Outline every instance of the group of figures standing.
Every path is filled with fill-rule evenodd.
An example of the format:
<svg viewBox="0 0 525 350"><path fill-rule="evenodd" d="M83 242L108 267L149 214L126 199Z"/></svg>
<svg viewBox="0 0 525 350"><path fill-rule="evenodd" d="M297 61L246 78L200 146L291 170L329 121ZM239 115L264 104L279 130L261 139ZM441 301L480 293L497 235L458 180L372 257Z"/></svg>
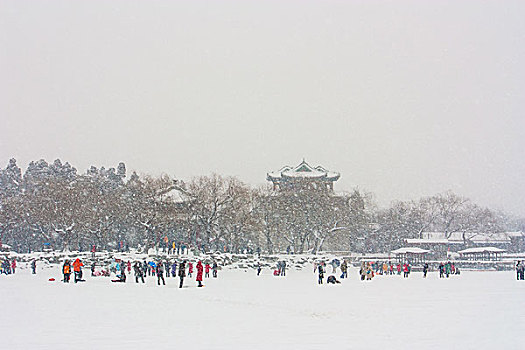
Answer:
<svg viewBox="0 0 525 350"><path fill-rule="evenodd" d="M7 274L5 275L14 274L16 271L17 263L15 258L14 258L10 261L8 257L6 257L2 260L0 260L0 274Z"/></svg>
<svg viewBox="0 0 525 350"><path fill-rule="evenodd" d="M443 277L449 278L450 275L459 275L460 273L460 269L454 264L449 261L445 263L441 262L439 266L439 277L441 278L445 278Z"/></svg>
<svg viewBox="0 0 525 350"><path fill-rule="evenodd" d="M84 265L81 260L78 258L71 264L70 260L66 259L62 267L63 277L63 282L65 283L69 283L72 270L74 273L74 281L75 283L80 282L85 282L85 280L81 277L83 277L83 273L82 268Z"/></svg>
<svg viewBox="0 0 525 350"><path fill-rule="evenodd" d="M401 275L402 272L404 278L408 278L411 272L412 268L411 264L409 262L394 264L390 262L382 262L366 261L362 261L361 266L359 273L361 280L371 280L374 276L379 275ZM424 277L426 277L425 267L424 268ZM428 265L426 265L426 268L428 272Z"/></svg>
<svg viewBox="0 0 525 350"><path fill-rule="evenodd" d="M144 260L143 262L135 261L133 267L136 283L145 283L145 278L149 276L157 277L157 285L166 285L165 277L179 277L179 288L182 288L186 277L192 277L194 270L193 263L186 260L180 262L174 261L173 262L163 261L154 262L154 261L147 262ZM97 271L95 261L91 266L91 276L110 276L112 272L116 274L116 278L110 281L117 283L125 283L127 279L127 273L130 274L132 266L130 261L125 262L118 259L116 259L108 268ZM74 282L84 282L82 268L84 265L81 260L77 258L72 265L68 259L63 263L62 270L64 283L69 283L71 274L73 270L75 278ZM209 277L211 270L215 279L218 275L218 264L214 261L211 266L208 262L203 265L202 261L198 261L195 267L196 271L196 279L198 287L202 287L203 277Z"/></svg>
<svg viewBox="0 0 525 350"><path fill-rule="evenodd" d="M341 272L340 279L348 278L347 272L348 270L348 264L346 260L342 262L338 259L333 259L328 265L332 265L332 275L329 275L326 280L327 284L338 284L341 282L336 278L335 274L337 274L337 269L340 268ZM326 268L327 270L327 264L323 261L319 262L314 262L314 274L317 270L318 276L318 284L323 284L325 273L327 273Z"/></svg>
<svg viewBox="0 0 525 350"><path fill-rule="evenodd" d="M149 276L156 276L158 286L161 282L165 286L165 281L164 276L169 277L179 277L179 288L182 288L186 277L192 277L194 270L193 263L185 260L179 262L175 261L171 263L167 261L152 262L147 263L144 259L143 263L136 261L133 266L136 284L140 280L144 283L144 277ZM218 264L214 261L211 266L208 262L204 264L199 260L195 267L197 271L196 276L196 282L198 283L198 287L203 287L203 276L207 278L210 277L210 270L212 270L213 276L216 279L218 275Z"/></svg>

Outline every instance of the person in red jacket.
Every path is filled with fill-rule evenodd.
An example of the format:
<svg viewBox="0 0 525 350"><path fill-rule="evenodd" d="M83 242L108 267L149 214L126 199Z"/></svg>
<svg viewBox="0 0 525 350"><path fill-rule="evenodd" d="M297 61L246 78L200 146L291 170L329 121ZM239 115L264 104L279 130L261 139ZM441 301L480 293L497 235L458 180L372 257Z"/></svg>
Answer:
<svg viewBox="0 0 525 350"><path fill-rule="evenodd" d="M406 278L408 277L409 271L408 263L404 263L406 264L403 264L403 273L404 273L403 277Z"/></svg>
<svg viewBox="0 0 525 350"><path fill-rule="evenodd" d="M209 263L206 263L205 266L205 277L208 278L209 278L210 267Z"/></svg>
<svg viewBox="0 0 525 350"><path fill-rule="evenodd" d="M82 272L81 267L84 266L82 262L81 262L79 258L78 258L74 261L73 266L75 279L74 282L77 283L78 281L82 281Z"/></svg>
<svg viewBox="0 0 525 350"><path fill-rule="evenodd" d="M192 277L193 269L193 264L190 262L188 262L188 276L191 277Z"/></svg>
<svg viewBox="0 0 525 350"><path fill-rule="evenodd" d="M12 273L15 274L16 266L17 266L16 261L17 260L13 258L11 265Z"/></svg>
<svg viewBox="0 0 525 350"><path fill-rule="evenodd" d="M203 268L202 263L203 262L199 261L196 266L197 271L197 275L196 280L198 283L198 287L202 287L203 272Z"/></svg>

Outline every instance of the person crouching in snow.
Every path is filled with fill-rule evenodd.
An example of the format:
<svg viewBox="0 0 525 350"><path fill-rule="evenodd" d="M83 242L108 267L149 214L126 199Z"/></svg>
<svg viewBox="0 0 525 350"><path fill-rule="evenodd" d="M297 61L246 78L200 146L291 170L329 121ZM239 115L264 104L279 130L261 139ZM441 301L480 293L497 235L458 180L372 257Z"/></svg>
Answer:
<svg viewBox="0 0 525 350"><path fill-rule="evenodd" d="M335 276L334 275L330 275L327 279L327 284L340 284L341 282L337 280Z"/></svg>
<svg viewBox="0 0 525 350"><path fill-rule="evenodd" d="M196 266L197 272L196 280L198 284L198 287L202 287L203 272L203 268L201 260L200 262L199 260Z"/></svg>
<svg viewBox="0 0 525 350"><path fill-rule="evenodd" d="M126 275L125 270L123 267L120 271L120 275L116 275L117 279L111 280L111 282L124 283L126 282Z"/></svg>
<svg viewBox="0 0 525 350"><path fill-rule="evenodd" d="M208 262L207 264L206 262L205 267L205 277L208 278L210 277L209 272L210 272L210 268L211 268Z"/></svg>

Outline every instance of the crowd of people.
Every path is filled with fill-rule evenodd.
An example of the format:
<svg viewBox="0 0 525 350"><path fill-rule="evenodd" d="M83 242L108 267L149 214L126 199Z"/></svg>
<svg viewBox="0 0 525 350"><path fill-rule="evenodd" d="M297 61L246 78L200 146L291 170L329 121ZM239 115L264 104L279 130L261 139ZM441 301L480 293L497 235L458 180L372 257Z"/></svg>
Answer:
<svg viewBox="0 0 525 350"><path fill-rule="evenodd" d="M345 259L342 262L338 259L334 259L329 263L322 261L319 262L315 261L314 264L314 273L318 272L318 284L323 284L325 273L327 273L326 269L329 264L332 268L332 275L329 275L326 280L327 284L338 284L341 282L336 278L335 274L338 274L337 269L340 268L341 272L340 279L348 278L348 263Z"/></svg>
<svg viewBox="0 0 525 350"><path fill-rule="evenodd" d="M287 265L286 261L282 260L284 261L278 261L277 264L276 268L274 271L274 275L277 276L286 276L286 271ZM258 274L259 276L260 272L260 270Z"/></svg>
<svg viewBox="0 0 525 350"><path fill-rule="evenodd" d="M128 275L133 270L136 283L145 283L145 279L149 276L156 277L158 285L166 285L165 277L179 278L179 288L183 288L185 277L192 278L196 268L196 280L198 287L202 287L203 278L210 278L210 270L215 279L218 275L218 262L199 261L194 265L192 261L184 260L135 261L132 265L131 261L126 262L119 259L114 259L113 263L106 267L102 266L97 270L95 261L91 265L91 276L111 276L112 272L117 277L111 282L125 283ZM389 261L362 261L359 274L361 280L371 280L378 275L402 275L405 279L411 275L412 265L408 262L394 264ZM348 264L347 260L334 259L330 262L320 261L314 261L314 273L318 273L318 284L323 284L328 269L330 265L333 273L326 278L326 283L340 283L336 276L338 275L338 269L340 269L339 279L348 278ZM67 258L62 265L63 283L69 283L73 273L75 283L84 282L82 269L84 265L81 259L77 258L72 262ZM452 275L460 275L460 270L451 260L438 265L439 278L448 278ZM17 262L15 258L10 259L5 256L0 256L0 274L16 274ZM273 272L274 276L286 276L287 264L286 260L279 260ZM525 261L518 261L515 268L518 280L525 280ZM422 263L423 278L426 278L430 268L428 263ZM37 260L33 259L30 263L32 274L36 274L37 268ZM261 274L262 268L260 261L256 266L257 275Z"/></svg>
<svg viewBox="0 0 525 350"><path fill-rule="evenodd" d="M5 275L13 274L16 272L17 264L16 260L14 257L11 261L8 257L1 258L3 257L0 257L0 274L7 274Z"/></svg>
<svg viewBox="0 0 525 350"><path fill-rule="evenodd" d="M361 280L371 280L378 275L399 275L403 274L403 278L408 278L412 271L412 266L408 261L403 263L396 263L376 261L362 261L359 270L359 275ZM337 258L328 263L324 261L314 262L314 273L318 273L318 284L323 284L324 279L327 272L327 266L332 266L332 275L327 277L334 277L329 279L335 283L339 283L336 278L338 274L337 269L339 268L341 272L340 277L341 279L348 278L348 264L345 259L341 264ZM440 274L440 278L447 277L453 274L457 275L461 274L459 268L449 261L449 262L440 264L438 269ZM430 268L427 262L421 264L423 274L423 278L426 278ZM522 273L518 272L518 280L522 276L525 269L525 264L519 263L516 269Z"/></svg>
<svg viewBox="0 0 525 350"><path fill-rule="evenodd" d="M402 272L404 278L408 278L410 274L412 269L412 265L408 262L395 264L391 262L362 261L361 266L359 273L361 280L370 280L377 275L401 275ZM426 277L426 274L423 275ZM428 270L428 264L427 267Z"/></svg>
<svg viewBox="0 0 525 350"><path fill-rule="evenodd" d="M455 264L449 261L445 263L441 262L438 268L439 270L439 277L442 278L449 278L450 275L457 275L461 274L459 268L455 266Z"/></svg>
<svg viewBox="0 0 525 350"><path fill-rule="evenodd" d="M214 278L218 277L218 266L217 262L203 262L199 260L194 266L192 262L186 260L176 261L161 260L157 261L135 261L132 265L131 261L124 261L120 259L115 259L108 267L97 270L95 261L91 266L91 276L110 276L112 272L117 277L111 282L120 283L125 283L127 279L127 274L131 274L132 267L133 269L136 284L140 282L145 283L145 278L150 277L154 277L157 281L157 285L166 285L166 278L174 278L179 277L179 288L182 288L186 277L192 277L196 268L196 279L198 287L202 287L203 277L208 278L211 270ZM64 282L69 281L69 277L65 273L71 270L68 266L68 260L64 265Z"/></svg>

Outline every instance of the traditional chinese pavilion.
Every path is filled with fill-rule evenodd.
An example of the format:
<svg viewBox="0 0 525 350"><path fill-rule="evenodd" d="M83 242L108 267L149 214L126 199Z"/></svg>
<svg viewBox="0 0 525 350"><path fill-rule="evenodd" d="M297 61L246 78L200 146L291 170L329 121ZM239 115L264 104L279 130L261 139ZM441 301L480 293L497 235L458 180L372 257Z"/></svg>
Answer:
<svg viewBox="0 0 525 350"><path fill-rule="evenodd" d="M339 173L327 170L321 166L314 167L310 166L304 159L301 163L295 167L286 166L277 171L268 173L267 176L267 180L272 182L274 190L301 190L306 189L310 190L333 191L333 185L340 177Z"/></svg>

